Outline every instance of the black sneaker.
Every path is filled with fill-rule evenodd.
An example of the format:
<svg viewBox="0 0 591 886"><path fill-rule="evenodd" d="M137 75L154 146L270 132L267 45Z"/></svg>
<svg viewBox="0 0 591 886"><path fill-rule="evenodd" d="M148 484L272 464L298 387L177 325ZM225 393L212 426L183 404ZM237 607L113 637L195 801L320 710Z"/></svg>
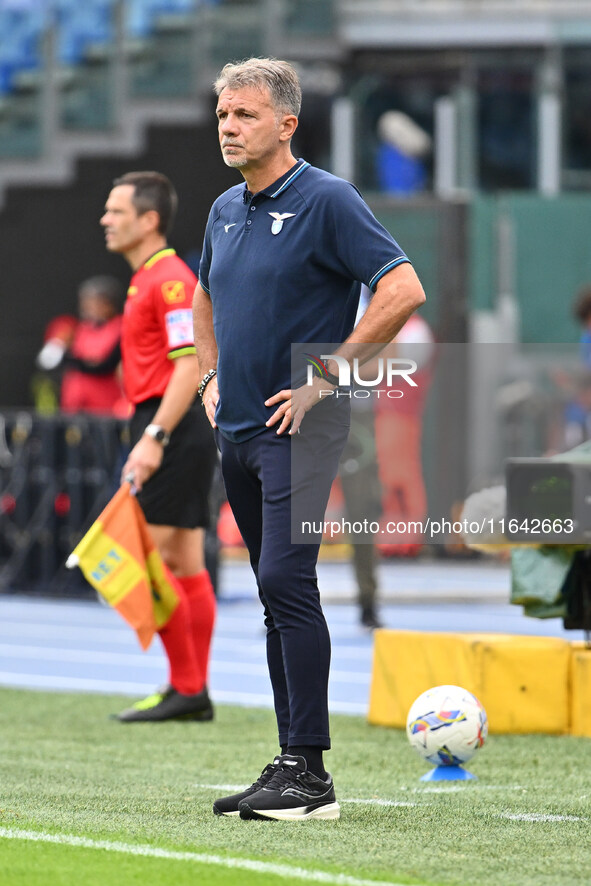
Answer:
<svg viewBox="0 0 591 886"><path fill-rule="evenodd" d="M362 609L360 620L361 625L371 630L383 628L384 625L377 615L374 609Z"/></svg>
<svg viewBox="0 0 591 886"><path fill-rule="evenodd" d="M273 763L266 766L259 777L250 787L239 793L221 798L215 801L213 805L213 811L215 815L235 816L239 816L239 803L267 785L278 769L280 757L275 757Z"/></svg>
<svg viewBox="0 0 591 886"><path fill-rule="evenodd" d="M277 770L265 786L239 803L239 810L241 819L305 820L310 819L338 819L340 815L340 806L336 801L332 777L329 773L326 781L310 773L307 768L306 760L302 756L282 755L278 760Z"/></svg>
<svg viewBox="0 0 591 886"><path fill-rule="evenodd" d="M157 704L161 702L163 698L172 688L170 684L164 684L155 690L155 692L131 705L134 710L145 710L153 707Z"/></svg>
<svg viewBox="0 0 591 886"><path fill-rule="evenodd" d="M190 695L183 695L170 686L162 693L157 693L114 716L121 722L127 723L134 722L158 722L170 720L211 721L214 717L214 710L206 688L199 693Z"/></svg>

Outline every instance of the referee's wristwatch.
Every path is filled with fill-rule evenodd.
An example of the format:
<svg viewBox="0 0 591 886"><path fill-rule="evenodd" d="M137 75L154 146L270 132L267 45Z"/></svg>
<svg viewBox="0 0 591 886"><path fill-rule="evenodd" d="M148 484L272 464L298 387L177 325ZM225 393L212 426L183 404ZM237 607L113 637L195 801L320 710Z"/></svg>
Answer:
<svg viewBox="0 0 591 886"><path fill-rule="evenodd" d="M162 426L155 424L148 424L144 430L144 434L150 437L162 445L162 447L166 447L170 440L170 435Z"/></svg>

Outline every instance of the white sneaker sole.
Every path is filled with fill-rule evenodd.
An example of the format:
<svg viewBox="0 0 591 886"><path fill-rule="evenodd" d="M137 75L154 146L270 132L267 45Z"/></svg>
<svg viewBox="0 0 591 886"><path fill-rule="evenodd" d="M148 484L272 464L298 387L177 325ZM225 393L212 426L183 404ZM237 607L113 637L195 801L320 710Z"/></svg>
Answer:
<svg viewBox="0 0 591 886"><path fill-rule="evenodd" d="M338 802L334 802L323 806L306 813L307 806L289 809L267 810L252 810L253 817L277 820L293 821L314 820L335 820L340 818L340 806Z"/></svg>

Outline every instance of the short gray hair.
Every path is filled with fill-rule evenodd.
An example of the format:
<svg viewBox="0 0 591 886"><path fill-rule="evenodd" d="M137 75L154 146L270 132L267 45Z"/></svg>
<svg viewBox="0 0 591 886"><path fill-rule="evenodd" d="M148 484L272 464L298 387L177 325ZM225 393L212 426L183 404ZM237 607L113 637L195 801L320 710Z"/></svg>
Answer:
<svg viewBox="0 0 591 886"><path fill-rule="evenodd" d="M301 108L301 89L297 72L291 64L285 61L268 58L250 58L240 62L226 64L214 83L214 89L218 97L224 88L238 89L248 87L259 89L268 89L273 107L276 111L291 114L298 116Z"/></svg>

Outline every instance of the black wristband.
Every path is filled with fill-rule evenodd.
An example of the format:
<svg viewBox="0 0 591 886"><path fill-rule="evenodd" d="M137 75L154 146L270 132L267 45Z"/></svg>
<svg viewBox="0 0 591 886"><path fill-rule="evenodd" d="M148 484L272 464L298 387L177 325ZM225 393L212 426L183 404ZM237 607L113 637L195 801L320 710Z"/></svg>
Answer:
<svg viewBox="0 0 591 886"><path fill-rule="evenodd" d="M197 392L203 402L203 396L205 389L210 381L217 375L217 369L210 369L203 377L198 387Z"/></svg>
<svg viewBox="0 0 591 886"><path fill-rule="evenodd" d="M330 383L336 386L339 386L339 378L327 370L322 377Z"/></svg>
<svg viewBox="0 0 591 886"><path fill-rule="evenodd" d="M325 369L321 370L314 368L314 374L318 377L338 387L340 382L338 377Z"/></svg>

